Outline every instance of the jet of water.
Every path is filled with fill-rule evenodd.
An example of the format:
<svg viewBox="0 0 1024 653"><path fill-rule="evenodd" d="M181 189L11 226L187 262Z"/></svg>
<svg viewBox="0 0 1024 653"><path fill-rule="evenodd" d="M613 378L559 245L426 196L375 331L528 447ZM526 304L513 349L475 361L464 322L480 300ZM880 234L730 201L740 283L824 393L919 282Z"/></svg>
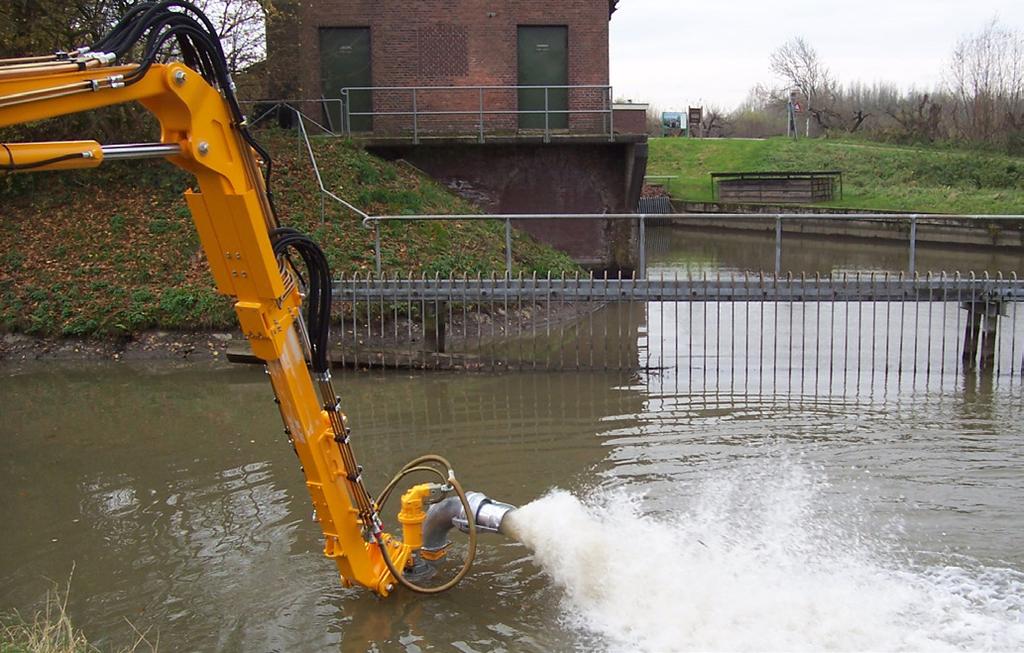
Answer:
<svg viewBox="0 0 1024 653"><path fill-rule="evenodd" d="M673 517L645 515L642 495L623 490L599 492L584 501L559 489L507 515L502 530L532 549L534 561L564 590L564 619L601 636L611 650L635 651L718 650L1024 650L1024 574L1012 569L942 564L919 565L896 553L883 537L860 531L865 520L852 513L830 509L826 482L814 471L798 464L771 460L719 475L679 500L681 510Z"/></svg>

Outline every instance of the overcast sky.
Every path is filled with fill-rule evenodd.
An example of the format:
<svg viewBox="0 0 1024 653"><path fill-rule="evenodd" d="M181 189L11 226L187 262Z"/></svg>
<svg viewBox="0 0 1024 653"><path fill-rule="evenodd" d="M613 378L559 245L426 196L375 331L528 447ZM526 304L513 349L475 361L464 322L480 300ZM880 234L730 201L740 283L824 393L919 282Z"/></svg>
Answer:
<svg viewBox="0 0 1024 653"><path fill-rule="evenodd" d="M776 81L767 67L770 52L793 36L804 36L840 81L890 81L905 87L931 88L939 82L953 46L962 35L977 31L996 14L1005 26L1024 30L1024 0L786 0L778 3L761 0L721 0L701 3L684 0L621 0L611 22L611 80L616 97L654 103L663 110L685 109L688 104L717 105L728 110L743 101L752 85Z"/></svg>

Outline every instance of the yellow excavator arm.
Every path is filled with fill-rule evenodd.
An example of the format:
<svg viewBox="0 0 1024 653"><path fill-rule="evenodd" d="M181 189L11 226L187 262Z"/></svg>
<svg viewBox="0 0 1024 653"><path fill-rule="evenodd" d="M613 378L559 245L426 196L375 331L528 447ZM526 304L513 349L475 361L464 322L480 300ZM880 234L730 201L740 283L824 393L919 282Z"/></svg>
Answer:
<svg viewBox="0 0 1024 653"><path fill-rule="evenodd" d="M324 554L336 562L343 583L362 585L385 597L400 583L418 591L438 591L454 585L467 572L475 545L475 511L445 460L432 455L409 463L376 501L367 491L350 443L350 431L332 383L326 352L330 307L330 276L322 252L307 236L278 224L266 187L265 166L269 163L249 134L226 73L218 65L219 42L210 22L187 1L138 4L99 45L111 46L111 52L84 49L42 57L0 60L0 128L130 102L139 102L159 120L161 132L159 143L102 145L94 141L0 143L0 169L16 172L94 167L114 159L162 157L193 174L199 189L184 193L219 293L233 297L239 324L255 355L265 362L288 437L298 457L325 541ZM461 572L448 583L427 589L405 578L406 572L423 563L421 528L428 508L457 494L471 548ZM403 540L383 532L378 511L401 477L414 471L433 471L439 482L420 485L406 493L402 506ZM182 51L200 71L182 63L157 63L152 59L169 38L177 38ZM127 51L145 42L142 64L114 65ZM306 266L305 278L291 264L296 253ZM434 546L424 560L433 560L444 554L444 546Z"/></svg>

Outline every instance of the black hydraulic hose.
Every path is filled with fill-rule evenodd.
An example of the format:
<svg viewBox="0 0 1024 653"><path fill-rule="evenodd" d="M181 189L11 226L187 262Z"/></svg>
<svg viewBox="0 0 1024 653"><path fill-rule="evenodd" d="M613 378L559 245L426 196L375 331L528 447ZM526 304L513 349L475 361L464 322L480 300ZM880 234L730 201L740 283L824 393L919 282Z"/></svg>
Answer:
<svg viewBox="0 0 1024 653"><path fill-rule="evenodd" d="M331 279L329 265L321 249L311 238L291 228L279 228L271 231L273 249L276 255L286 255L289 250L295 251L304 262L308 275L306 319L311 351L311 365L316 372L322 373L329 369L328 349L332 298L331 293Z"/></svg>
<svg viewBox="0 0 1024 653"><path fill-rule="evenodd" d="M11 172L34 169L65 161L85 158L85 154L79 152L66 154L50 158L29 163L18 164L14 160L14 156L9 146L5 143L0 143L8 158L8 162L0 165L0 170Z"/></svg>
<svg viewBox="0 0 1024 653"><path fill-rule="evenodd" d="M128 27L135 22L137 16L144 13L153 7L156 4L152 2L141 2L128 9L124 15L114 26L109 32L91 45L91 50L96 51L106 51L110 49L112 43L119 42L119 39Z"/></svg>
<svg viewBox="0 0 1024 653"><path fill-rule="evenodd" d="M214 25L204 13L192 3L181 0L168 0L158 3L145 3L139 6L139 11L129 11L125 18L115 26L114 30L120 38L109 40L107 36L96 45L101 47L108 48L119 57L124 56L130 49L154 23L153 19L168 13L178 13L189 14L201 23L215 40L214 50L221 59L226 59ZM172 12L174 8L182 9L184 12Z"/></svg>
<svg viewBox="0 0 1024 653"><path fill-rule="evenodd" d="M224 94L243 140L256 151L263 163L263 181L273 224L278 224L275 201L271 188L273 161L268 151L259 144L244 124L244 115L234 93L225 55L215 27L208 17L194 4L181 0L170 0L163 2L144 2L132 7L110 32L92 46L94 50L111 51L120 59L145 36L146 42L143 57L137 69L125 75L125 85L131 85L141 80L158 57L160 49L172 36L177 39L185 64L198 70L206 79L220 88Z"/></svg>

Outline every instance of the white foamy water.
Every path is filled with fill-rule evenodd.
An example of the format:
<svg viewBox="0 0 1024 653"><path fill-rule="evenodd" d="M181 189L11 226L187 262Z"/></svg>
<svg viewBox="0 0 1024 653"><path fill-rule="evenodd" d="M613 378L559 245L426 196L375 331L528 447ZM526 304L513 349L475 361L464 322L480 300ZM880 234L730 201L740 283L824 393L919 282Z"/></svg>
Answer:
<svg viewBox="0 0 1024 653"><path fill-rule="evenodd" d="M952 561L928 554L918 563L910 552L900 551L894 534L861 532L870 520L859 513L868 507L835 509L822 474L804 465L776 460L741 466L697 487L681 484L677 516L644 515L640 496L624 490L600 492L584 501L558 489L510 514L507 525L533 553L535 562L564 590L563 608L566 622L599 635L612 651L736 650L855 650L859 651L1024 650L1024 574L1012 569L984 566L962 558Z"/></svg>

